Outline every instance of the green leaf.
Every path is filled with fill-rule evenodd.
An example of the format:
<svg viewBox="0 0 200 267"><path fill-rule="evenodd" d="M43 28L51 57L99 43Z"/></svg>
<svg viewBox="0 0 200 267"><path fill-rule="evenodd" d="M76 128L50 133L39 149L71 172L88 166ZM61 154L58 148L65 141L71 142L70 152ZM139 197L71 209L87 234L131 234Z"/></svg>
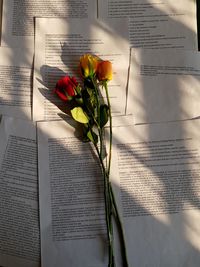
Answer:
<svg viewBox="0 0 200 267"><path fill-rule="evenodd" d="M88 88L94 89L94 84L90 78L89 77L86 79L84 79L84 86Z"/></svg>
<svg viewBox="0 0 200 267"><path fill-rule="evenodd" d="M79 96L77 96L76 95L75 100L78 105L82 105L83 103L83 98Z"/></svg>
<svg viewBox="0 0 200 267"><path fill-rule="evenodd" d="M89 122L89 120L87 116L81 107L76 107L72 109L71 112L72 116L74 120L80 122L80 123L84 123L84 124Z"/></svg>
<svg viewBox="0 0 200 267"><path fill-rule="evenodd" d="M86 87L86 89L89 95L91 103L94 105L96 105L96 100L95 93L94 89L93 89Z"/></svg>
<svg viewBox="0 0 200 267"><path fill-rule="evenodd" d="M100 127L103 128L106 124L108 122L109 108L106 104L102 105L100 107Z"/></svg>
<svg viewBox="0 0 200 267"><path fill-rule="evenodd" d="M87 133L87 136L92 143L97 144L98 142L98 136L91 130L90 129Z"/></svg>
<svg viewBox="0 0 200 267"><path fill-rule="evenodd" d="M91 120L92 118L93 117L97 118L96 114L97 112L96 111L97 109L95 99L94 92L92 92L92 90L88 88L87 88L83 90L82 95L83 100L84 104L85 108L86 106L87 111L90 111L87 113L90 118Z"/></svg>
<svg viewBox="0 0 200 267"><path fill-rule="evenodd" d="M78 83L78 86L76 87L76 91L78 95L81 95L81 91L82 89Z"/></svg>

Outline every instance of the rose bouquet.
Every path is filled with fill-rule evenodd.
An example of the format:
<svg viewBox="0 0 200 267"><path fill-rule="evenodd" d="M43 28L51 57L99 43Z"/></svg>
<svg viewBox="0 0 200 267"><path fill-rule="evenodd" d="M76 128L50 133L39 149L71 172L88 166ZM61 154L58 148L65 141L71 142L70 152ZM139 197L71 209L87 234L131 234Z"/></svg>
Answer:
<svg viewBox="0 0 200 267"><path fill-rule="evenodd" d="M66 76L60 79L57 83L54 91L60 99L68 104L72 118L81 124L83 141L88 141L92 142L95 148L101 168L104 180L104 190L105 208L107 232L108 241L109 267L115 267L115 261L113 243L113 228L112 219L115 219L121 240L122 258L124 267L128 266L122 225L120 219L111 184L109 177L110 173L111 161L112 139L112 123L111 108L108 91L108 83L112 78L112 66L111 62L102 60L96 56L86 54L81 57L79 65L80 73L84 84L81 86L74 77ZM104 140L104 136L105 126L109 120L109 148L107 161L105 161ZM106 100L105 104L101 94L101 90L105 90Z"/></svg>

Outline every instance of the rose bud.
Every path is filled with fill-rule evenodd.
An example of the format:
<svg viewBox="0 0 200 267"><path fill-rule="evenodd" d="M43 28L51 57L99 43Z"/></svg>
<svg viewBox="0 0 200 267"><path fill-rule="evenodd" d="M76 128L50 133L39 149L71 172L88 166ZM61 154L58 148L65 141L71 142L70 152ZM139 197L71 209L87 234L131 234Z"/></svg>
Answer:
<svg viewBox="0 0 200 267"><path fill-rule="evenodd" d="M63 77L59 80L58 81L54 90L54 91L58 96L61 100L66 101L70 100L72 97L76 95L76 87L79 85L74 77L66 76L64 77Z"/></svg>
<svg viewBox="0 0 200 267"><path fill-rule="evenodd" d="M109 61L102 61L98 64L97 73L97 77L99 81L105 81L112 80L112 63Z"/></svg>
<svg viewBox="0 0 200 267"><path fill-rule="evenodd" d="M96 72L98 66L99 60L99 58L95 56L87 54L83 55L80 59L80 68L81 74L84 78L93 77Z"/></svg>

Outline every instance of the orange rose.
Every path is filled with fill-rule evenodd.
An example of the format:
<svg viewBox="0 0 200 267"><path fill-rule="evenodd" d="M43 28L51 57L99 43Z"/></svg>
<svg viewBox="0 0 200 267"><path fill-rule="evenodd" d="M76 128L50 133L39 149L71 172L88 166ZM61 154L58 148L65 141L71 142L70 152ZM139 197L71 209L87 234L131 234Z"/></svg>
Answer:
<svg viewBox="0 0 200 267"><path fill-rule="evenodd" d="M112 80L112 63L109 61L102 61L98 64L97 73L97 77L99 81L105 81Z"/></svg>

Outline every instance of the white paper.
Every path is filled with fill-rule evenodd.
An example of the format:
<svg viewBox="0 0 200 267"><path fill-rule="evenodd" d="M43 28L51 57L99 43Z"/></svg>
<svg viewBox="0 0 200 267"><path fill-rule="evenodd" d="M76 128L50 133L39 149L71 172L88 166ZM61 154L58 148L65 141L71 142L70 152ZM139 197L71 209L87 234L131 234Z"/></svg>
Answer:
<svg viewBox="0 0 200 267"><path fill-rule="evenodd" d="M200 227L199 223L200 215L200 171L199 167L200 161L199 140L200 120L192 120L192 121L161 124L141 125L126 127L113 127L113 148L111 168L111 176L112 184L116 194L116 198L122 218L130 267L137 266L143 267L148 266L177 267L188 266L199 267L200 237Z"/></svg>
<svg viewBox="0 0 200 267"><path fill-rule="evenodd" d="M78 68L80 56L87 53L91 53L99 56L103 59L110 60L113 65L113 79L108 85L113 115L119 115L125 113L127 83L129 60L129 47L128 34L125 30L128 26L127 20L118 19L106 23L95 20L82 19L80 25L80 21L76 19L72 20L58 19L44 19L38 18L36 22L35 60L34 67L33 117L34 120L47 120L60 118L58 114L62 113L61 109L65 108L57 96L52 93L56 83L62 76L67 75L74 76L80 81L80 73Z"/></svg>
<svg viewBox="0 0 200 267"><path fill-rule="evenodd" d="M11 116L24 119L31 119L31 108L32 86L32 73L31 69L33 58L30 53L26 52L19 48L14 48L12 49L4 47L0 47L0 114Z"/></svg>
<svg viewBox="0 0 200 267"><path fill-rule="evenodd" d="M132 50L131 62L128 91L128 102L127 113L133 113L135 118L135 123L139 123L180 120L191 119L200 115L199 102L200 104L200 92L199 88L200 76L200 56L199 52L177 50L177 51L172 50L158 51L145 49L147 50Z"/></svg>
<svg viewBox="0 0 200 267"><path fill-rule="evenodd" d="M112 127L125 126L130 126L134 125L134 116L132 115L123 115L121 116L116 116L112 117ZM106 128L109 128L109 121L106 125Z"/></svg>
<svg viewBox="0 0 200 267"><path fill-rule="evenodd" d="M3 1L1 0L0 1L0 36L1 38L1 33L2 19L2 5Z"/></svg>
<svg viewBox="0 0 200 267"><path fill-rule="evenodd" d="M73 267L102 267L106 266L107 260L107 247L104 204L103 185L103 181L98 159L89 143L84 143L80 141L74 127L65 121L37 122L38 132L38 152L39 174L40 211L41 243L42 267L53 267L55 266L64 267L68 266Z"/></svg>
<svg viewBox="0 0 200 267"><path fill-rule="evenodd" d="M33 123L23 120L19 120L8 117L3 117L0 124L0 201L0 265L8 267L40 267L40 246L39 225L38 202L37 156L36 133L35 125Z"/></svg>
<svg viewBox="0 0 200 267"><path fill-rule="evenodd" d="M130 17L129 28L130 44L135 48L174 48L197 49L197 32L196 9L196 1L188 0L177 1L171 0L132 0L128 1L124 0L105 0L103 1L99 0L98 3L99 10L98 17L103 18L119 18Z"/></svg>
<svg viewBox="0 0 200 267"><path fill-rule="evenodd" d="M34 17L57 17L78 18L82 19L83 18L91 17L96 18L97 14L97 5L96 0L65 0L67 1L59 0L33 0L6 0L3 4L2 29L2 45L23 47L25 43L26 47L30 47L33 52L34 44ZM81 19L80 22L81 25Z"/></svg>

